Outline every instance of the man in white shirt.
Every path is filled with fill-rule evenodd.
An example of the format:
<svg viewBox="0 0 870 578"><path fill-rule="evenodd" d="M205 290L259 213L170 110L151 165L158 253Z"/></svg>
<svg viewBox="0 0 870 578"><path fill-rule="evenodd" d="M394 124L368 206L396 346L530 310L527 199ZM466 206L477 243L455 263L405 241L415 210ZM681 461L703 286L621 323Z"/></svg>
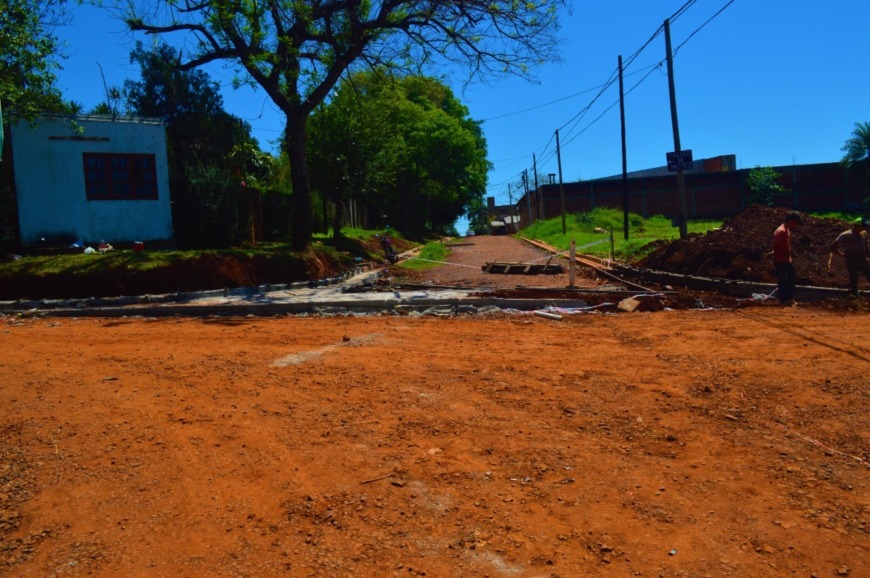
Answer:
<svg viewBox="0 0 870 578"><path fill-rule="evenodd" d="M831 245L831 252L836 253L844 257L850 280L850 294L858 297L858 283L859 273L863 273L866 279L870 282L870 244L868 244L867 225L866 220L859 218L852 222L851 228L841 233Z"/></svg>

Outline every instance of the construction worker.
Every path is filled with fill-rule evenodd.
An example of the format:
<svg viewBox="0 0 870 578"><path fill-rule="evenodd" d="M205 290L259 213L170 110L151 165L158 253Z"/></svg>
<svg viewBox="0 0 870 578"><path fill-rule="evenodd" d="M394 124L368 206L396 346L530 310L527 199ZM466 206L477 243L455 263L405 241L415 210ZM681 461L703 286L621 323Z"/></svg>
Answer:
<svg viewBox="0 0 870 578"><path fill-rule="evenodd" d="M831 245L831 252L843 256L850 280L849 294L858 297L858 285L859 273L863 273L866 279L870 282L870 244L868 244L867 219L858 218L853 221L850 228L839 235Z"/></svg>
<svg viewBox="0 0 870 578"><path fill-rule="evenodd" d="M802 222L800 214L793 212L786 216L783 223L776 229L774 234L772 255L777 277L777 292L780 303L784 305L794 305L794 294L796 283L796 275L792 260L791 230Z"/></svg>

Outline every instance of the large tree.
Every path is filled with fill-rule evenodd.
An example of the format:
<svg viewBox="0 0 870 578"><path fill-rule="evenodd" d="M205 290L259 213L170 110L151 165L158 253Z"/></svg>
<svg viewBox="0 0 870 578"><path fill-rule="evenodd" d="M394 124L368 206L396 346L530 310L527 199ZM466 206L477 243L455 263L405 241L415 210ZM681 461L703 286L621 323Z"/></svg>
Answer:
<svg viewBox="0 0 870 578"><path fill-rule="evenodd" d="M313 231L313 210L306 154L306 122L313 109L327 97L344 73L351 67L386 67L415 72L434 62L460 63L476 76L528 73L530 67L555 56L557 43L553 40L559 8L568 4L568 0L432 0L424 1L372 0L169 0L142 2L138 10L127 0L117 3L125 12L125 19L132 30L177 37L185 52L177 66L185 70L220 60L233 64L242 74L240 81L258 84L286 116L284 147L290 161L294 204L293 247L299 250L309 245Z"/></svg>
<svg viewBox="0 0 870 578"><path fill-rule="evenodd" d="M327 104L318 108L309 121L309 156L312 168L312 187L336 203L335 233L339 230L342 201L349 198L364 203L378 215L386 215L390 224L408 232L418 232L425 228L447 230L471 205L471 200L484 195L488 167L485 140L477 122L468 117L468 109L455 97L450 89L436 79L416 76L395 78L378 71L353 75L338 88Z"/></svg>

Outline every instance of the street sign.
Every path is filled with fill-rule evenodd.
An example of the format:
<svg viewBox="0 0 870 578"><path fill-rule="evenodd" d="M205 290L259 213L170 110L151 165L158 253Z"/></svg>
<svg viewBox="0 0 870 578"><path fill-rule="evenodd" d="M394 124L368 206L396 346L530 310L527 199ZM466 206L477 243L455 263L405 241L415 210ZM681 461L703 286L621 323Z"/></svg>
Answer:
<svg viewBox="0 0 870 578"><path fill-rule="evenodd" d="M668 171L673 172L681 170L688 170L693 168L692 149L687 149L676 152L669 152L666 154Z"/></svg>

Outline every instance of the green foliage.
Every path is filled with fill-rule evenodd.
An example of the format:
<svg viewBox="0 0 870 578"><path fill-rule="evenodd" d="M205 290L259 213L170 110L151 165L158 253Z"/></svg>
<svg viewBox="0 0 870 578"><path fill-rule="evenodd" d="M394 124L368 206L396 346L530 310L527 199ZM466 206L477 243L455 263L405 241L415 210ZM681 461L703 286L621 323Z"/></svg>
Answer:
<svg viewBox="0 0 870 578"><path fill-rule="evenodd" d="M273 169L272 157L261 152L250 135L250 125L225 112L218 85L203 71L181 71L176 66L179 56L175 49L163 44L147 50L138 42L130 61L140 64L141 81L125 81L124 92L131 108L137 115L162 118L166 124L167 148L176 242L180 248L231 247L249 236L251 213L251 196L265 191ZM270 222L267 230L278 232L278 224ZM281 201L280 197L268 195L268 201Z"/></svg>
<svg viewBox="0 0 870 578"><path fill-rule="evenodd" d="M46 0L38 2L31 0L0 0L0 100L6 120L26 119L31 120L46 112L62 113L69 111L56 84L55 72L60 66L58 61L60 46L52 28L65 23L68 16L63 0Z"/></svg>
<svg viewBox="0 0 870 578"><path fill-rule="evenodd" d="M65 23L68 17L63 0L0 0L0 115L3 121L0 131L8 131L10 125L19 120L34 121L40 115L46 113L66 113L70 110L56 85L56 71L60 66L58 59L63 57L61 51L62 47L53 33L54 28ZM17 243L18 218L14 188L8 167L12 159L7 156L0 161L0 253L13 251ZM8 154L10 148L8 139L0 132L0 154Z"/></svg>
<svg viewBox="0 0 870 578"><path fill-rule="evenodd" d="M483 196L472 198L466 213L469 223L469 230L478 235L487 234L489 227L489 219L487 206Z"/></svg>
<svg viewBox="0 0 870 578"><path fill-rule="evenodd" d="M845 222L850 223L856 219L865 217L868 213L865 211L858 212L832 211L827 212L811 213L814 218L833 220L840 222Z"/></svg>
<svg viewBox="0 0 870 578"><path fill-rule="evenodd" d="M578 253L607 257L611 257L611 230L613 243L613 258L630 260L640 256L651 241L664 240L674 240L679 238L679 230L673 226L669 218L659 215L645 218L633 213L629 213L629 240L625 241L623 231L623 214L621 210L599 207L590 212L568 215L566 219L566 234L562 235L561 217L537 221L529 227L519 232L522 237L542 240L554 247L565 250L570 247L570 241L574 240ZM697 220L688 222L687 228L690 233L703 233L720 226L722 221L704 220Z"/></svg>
<svg viewBox="0 0 870 578"><path fill-rule="evenodd" d="M842 148L844 155L842 159L842 163L849 167L853 166L857 163L864 161L870 163L870 122L866 122L862 123L858 122L855 125L852 135L846 142Z"/></svg>
<svg viewBox="0 0 870 578"><path fill-rule="evenodd" d="M763 167L757 166L750 171L747 177L747 186L749 190L749 203L771 206L773 205L774 194L788 191L785 187L776 182L782 175L771 167Z"/></svg>
<svg viewBox="0 0 870 578"><path fill-rule="evenodd" d="M178 38L178 43L193 48L177 58L173 67L182 70L221 61L239 70L238 84L258 84L287 118L283 145L292 168L294 208L293 247L301 251L312 240L314 204L308 177L308 156L305 148L307 119L314 109L332 95L337 82L355 68L387 68L400 74L419 74L431 63L462 64L472 77L527 75L530 67L557 57L557 8L570 5L566 0L541 0L537 2L506 2L493 12L491 0L468 0L458 4L411 1L379 2L352 0L329 2L302 2L295 0L277 0L273 2L179 2L165 0L154 3L126 3L125 21L131 30ZM418 162L412 171L396 183L396 188L405 191L402 219L415 226L428 220L436 226L464 205L463 197L480 193L476 175L456 190L449 187L459 176L454 172L442 172L447 156L424 157L431 131L405 134L418 142L407 144L403 164ZM329 196L347 190L341 179L352 175L338 172L336 183L320 191ZM468 139L457 148L463 155L481 142L480 134L477 139ZM425 124L430 130L440 132L447 124L430 117ZM429 212L424 220L417 216L421 210ZM443 110L448 117L456 117L450 109ZM485 166L473 171L485 175Z"/></svg>
<svg viewBox="0 0 870 578"><path fill-rule="evenodd" d="M61 273L68 273L83 276L115 271L119 273L142 272L173 266L183 261L195 261L205 256L229 256L251 258L270 259L276 256L294 256L287 243L262 243L254 246L242 246L224 249L202 250L148 251L137 253L127 249L120 249L106 253L88 254L81 253L52 255L27 255L18 260L0 264L0 279L12 279L19 275L46 276ZM335 249L326 249L319 243L316 248L318 253L333 251ZM375 233L370 231L369 236L373 237Z"/></svg>
<svg viewBox="0 0 870 578"><path fill-rule="evenodd" d="M187 186L183 206L176 208L173 216L178 218L180 222L175 222L176 240L179 246L187 248L227 248L238 244L244 237L242 196L236 183L229 179L225 169L210 163L209 165L189 165L184 168Z"/></svg>
<svg viewBox="0 0 870 578"><path fill-rule="evenodd" d="M446 86L434 79L421 77L394 78L381 72L356 74L341 85L329 103L317 109L308 124L312 189L339 206L348 199L364 203L378 219L377 225L390 224L406 231L420 232L425 229L448 233L456 219L476 205L482 204L488 167L485 141L478 123L468 118L468 111ZM334 222L336 230L342 223Z"/></svg>

